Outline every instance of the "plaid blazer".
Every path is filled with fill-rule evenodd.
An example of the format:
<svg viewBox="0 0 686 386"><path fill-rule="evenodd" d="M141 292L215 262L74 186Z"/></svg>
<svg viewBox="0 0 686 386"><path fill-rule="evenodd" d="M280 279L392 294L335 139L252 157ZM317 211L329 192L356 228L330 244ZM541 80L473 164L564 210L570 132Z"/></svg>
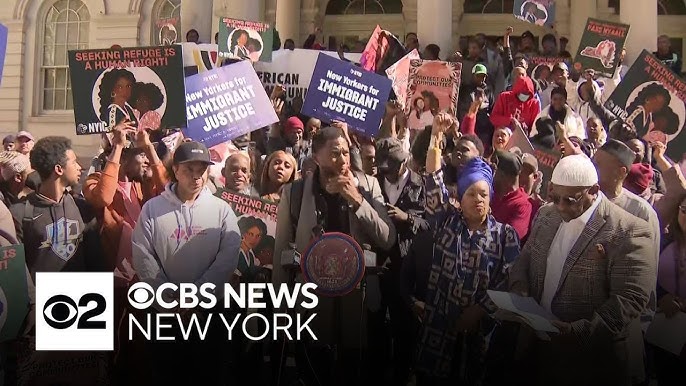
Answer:
<svg viewBox="0 0 686 386"><path fill-rule="evenodd" d="M625 363L643 352L642 339L628 339L629 335L640 334L640 316L646 307L651 291L656 287L656 263L654 257L653 235L648 223L626 212L603 197L566 259L557 289L552 301L552 312L562 321L570 322L572 326L572 335L554 337L550 345L557 346L556 352L574 353L566 363L558 357L559 375L567 377L585 369L574 367L574 362L584 357L585 367L589 364L604 371L603 377L608 376L622 384L631 370ZM527 294L540 302L542 296L549 250L562 219L553 204L541 208L535 220L528 240L510 273L510 287L512 291ZM598 253L597 244L603 245L605 253ZM582 356L581 351L589 353Z"/></svg>

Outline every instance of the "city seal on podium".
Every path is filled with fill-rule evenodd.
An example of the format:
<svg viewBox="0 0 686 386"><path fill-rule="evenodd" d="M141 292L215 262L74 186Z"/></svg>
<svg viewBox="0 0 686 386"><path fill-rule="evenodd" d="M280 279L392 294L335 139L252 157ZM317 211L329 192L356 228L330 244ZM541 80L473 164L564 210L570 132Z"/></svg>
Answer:
<svg viewBox="0 0 686 386"><path fill-rule="evenodd" d="M301 268L303 276L306 282L317 284L316 294L323 296L333 297L346 295L358 285L362 279L365 271L364 252L358 243L351 236L341 233L331 232L314 239L306 249L301 262Z"/></svg>

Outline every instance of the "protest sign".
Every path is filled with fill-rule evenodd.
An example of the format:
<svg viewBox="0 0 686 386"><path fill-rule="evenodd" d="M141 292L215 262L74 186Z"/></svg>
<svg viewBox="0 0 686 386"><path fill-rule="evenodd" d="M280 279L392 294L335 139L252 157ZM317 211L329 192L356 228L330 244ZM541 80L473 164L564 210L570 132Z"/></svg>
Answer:
<svg viewBox="0 0 686 386"><path fill-rule="evenodd" d="M249 59L253 62L262 61L271 61L274 35L274 29L270 24L259 22L238 20L224 17L219 19L219 52L221 57L227 57L241 59Z"/></svg>
<svg viewBox="0 0 686 386"><path fill-rule="evenodd" d="M534 154L534 149L528 137L521 127L515 127L512 135L506 146L507 151L517 152L523 154L525 153Z"/></svg>
<svg viewBox="0 0 686 386"><path fill-rule="evenodd" d="M180 46L172 45L163 47L137 47L133 48L69 51L69 64L73 93L74 112L77 135L98 134L110 131L117 124L128 118L134 126L140 129L178 128L186 126L184 95L183 74L183 66ZM149 125L160 125L157 127L141 127L140 122Z"/></svg>
<svg viewBox="0 0 686 386"><path fill-rule="evenodd" d="M409 81L409 77L410 61L414 59L421 59L416 49L413 50L386 70L387 77L392 80L392 88L395 94L397 100L403 110L406 111L407 92Z"/></svg>
<svg viewBox="0 0 686 386"><path fill-rule="evenodd" d="M376 135L385 111L385 107L391 88L391 81L387 78L365 70L346 62L321 54L318 58L307 95L303 104L302 113L308 116L319 118L327 122L338 120L347 123L350 128L357 130L368 136Z"/></svg>
<svg viewBox="0 0 686 386"><path fill-rule="evenodd" d="M7 44L8 40L8 28L4 25L0 23L0 85L2 80L3 69L5 60Z"/></svg>
<svg viewBox="0 0 686 386"><path fill-rule="evenodd" d="M252 253L261 266L271 266L273 261L274 243L276 233L277 215L278 204L246 195L233 193L223 190L216 194L228 203L232 208L238 220L238 226L240 230L243 241L240 252L241 258L248 256ZM239 262L239 269L241 266L241 262ZM246 237L249 233L250 237ZM250 249L242 249L246 247Z"/></svg>
<svg viewBox="0 0 686 386"><path fill-rule="evenodd" d="M218 44L199 44L185 42L187 43L180 43L183 48L183 55L184 75L187 77L217 68L221 66L222 59L218 55Z"/></svg>
<svg viewBox="0 0 686 386"><path fill-rule="evenodd" d="M274 87L279 84L285 87L285 96L286 108L291 108L292 103L296 101L298 109L304 100L317 60L320 53L330 56L334 58L338 58L338 53L331 51L325 51L302 49L289 50L283 49L273 53L271 62L259 62L255 63L255 69L268 94L270 94ZM345 58L354 62L359 62L360 58L360 53L345 53Z"/></svg>
<svg viewBox="0 0 686 386"><path fill-rule="evenodd" d="M201 142L208 147L230 140L259 128L278 122L278 118L271 103L254 71L250 62L242 61L184 79L187 87L185 96L187 120L188 125L184 132L185 137Z"/></svg>
<svg viewBox="0 0 686 386"><path fill-rule="evenodd" d="M155 36L157 40L157 44L162 46L167 45L171 45L176 44L179 40L179 31L181 31L180 22L180 18L175 17L173 18L165 18L157 20L156 25L156 31Z"/></svg>
<svg viewBox="0 0 686 386"><path fill-rule="evenodd" d="M682 133L686 123L686 82L679 77L648 51L644 50L634 63L625 76L605 103L605 107L637 131L638 136L650 141L657 141L668 144L667 154L679 160L686 146L686 137Z"/></svg>
<svg viewBox="0 0 686 386"><path fill-rule="evenodd" d="M589 18L583 33L577 54L574 61L574 69L580 72L587 69L593 69L598 74L610 78L614 77L615 70L619 63L620 56L626 40L629 30L630 25Z"/></svg>
<svg viewBox="0 0 686 386"><path fill-rule="evenodd" d="M546 26L551 28L554 26L555 18L555 0L514 0L513 14L517 19L540 26Z"/></svg>
<svg viewBox="0 0 686 386"><path fill-rule="evenodd" d="M462 63L458 63L439 61L411 60L410 67L408 93L406 104L408 113L408 126L412 129L421 129L433 123L434 116L441 112L447 112L455 116L461 76Z"/></svg>
<svg viewBox="0 0 686 386"><path fill-rule="evenodd" d="M547 195L547 186L552 177L553 170L562 157L562 153L557 150L534 145L534 150L533 154L536 158L538 162L539 170L542 174L542 180L540 193L541 197L545 199Z"/></svg>
<svg viewBox="0 0 686 386"><path fill-rule="evenodd" d="M29 303L24 246L20 244L0 248L0 342L11 340L17 338L24 321L29 310Z"/></svg>
<svg viewBox="0 0 686 386"><path fill-rule="evenodd" d="M382 29L377 25L370 38L361 56L360 62L360 66L364 69L368 71L374 72L380 75L385 75L385 70L402 58L405 54L405 49L403 44L399 41L397 37L388 31Z"/></svg>

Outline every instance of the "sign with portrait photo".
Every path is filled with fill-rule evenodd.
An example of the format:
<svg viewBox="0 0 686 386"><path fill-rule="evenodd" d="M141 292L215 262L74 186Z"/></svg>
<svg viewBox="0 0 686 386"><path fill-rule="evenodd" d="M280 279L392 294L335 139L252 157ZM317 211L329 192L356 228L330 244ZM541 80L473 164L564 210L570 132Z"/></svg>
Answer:
<svg viewBox="0 0 686 386"><path fill-rule="evenodd" d="M182 128L186 126L186 120L184 96L182 51L179 45L125 48L118 50L104 49L69 51L69 66L72 85L75 122L77 135L99 134L111 131L117 124L128 119L131 125L139 129Z"/></svg>
<svg viewBox="0 0 686 386"><path fill-rule="evenodd" d="M553 27L555 20L555 0L515 0L514 3L513 14L517 19L540 26Z"/></svg>
<svg viewBox="0 0 686 386"><path fill-rule="evenodd" d="M630 25L589 18L583 33L577 54L574 61L574 69L579 72L588 69L593 69L598 74L608 78L613 78L616 69L619 64L621 53L623 49L630 29Z"/></svg>
<svg viewBox="0 0 686 386"><path fill-rule="evenodd" d="M406 104L406 109L409 113L408 120L408 127L417 130L433 124L434 116L441 112L447 112L455 116L461 76L462 63L458 63L441 61L411 60L410 65L408 92Z"/></svg>
<svg viewBox="0 0 686 386"><path fill-rule="evenodd" d="M157 40L157 44L163 46L176 44L180 39L180 35L179 31L181 31L180 22L180 18L165 18L157 20L156 25L156 32L155 36Z"/></svg>
<svg viewBox="0 0 686 386"><path fill-rule="evenodd" d="M253 62L264 61L268 62L271 61L274 36L274 27L267 23L239 20L228 18L221 18L219 24L219 52L221 57L235 58L240 59L249 59Z"/></svg>
<svg viewBox="0 0 686 386"><path fill-rule="evenodd" d="M274 243L276 233L278 204L246 195L233 193L223 190L216 194L229 204L232 208L238 220L238 226L241 233L242 240L238 268L240 270L244 263L248 263L251 256L259 266L271 266L273 262Z"/></svg>
<svg viewBox="0 0 686 386"><path fill-rule="evenodd" d="M605 103L605 107L635 130L639 137L643 138L650 142L661 142L667 144L667 154L679 160L686 147L686 137L682 133L686 125L686 82L667 67L647 50L643 50L623 79Z"/></svg>
<svg viewBox="0 0 686 386"><path fill-rule="evenodd" d="M278 122L278 118L271 103L250 62L242 61L189 77L185 79L186 89L185 99L186 103L184 110L187 116L187 127L184 131L185 137L201 142L209 148L215 145L228 141L262 127Z"/></svg>
<svg viewBox="0 0 686 386"><path fill-rule="evenodd" d="M362 69L348 62L342 61L324 54L320 54L312 76L311 82L302 109L302 114L329 122L336 120L347 123L350 128L361 132L368 136L376 136L385 111L385 105L391 90L391 83L390 79Z"/></svg>

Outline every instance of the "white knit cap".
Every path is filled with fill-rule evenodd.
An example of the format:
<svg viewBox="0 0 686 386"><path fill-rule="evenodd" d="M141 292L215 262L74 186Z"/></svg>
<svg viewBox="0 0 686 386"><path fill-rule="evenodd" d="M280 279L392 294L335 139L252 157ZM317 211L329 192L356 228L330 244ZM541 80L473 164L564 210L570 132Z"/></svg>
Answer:
<svg viewBox="0 0 686 386"><path fill-rule="evenodd" d="M8 180L17 174L21 173L30 168L30 162L29 157L23 154L16 152L12 152L7 159L3 159L1 167L1 173L4 180Z"/></svg>
<svg viewBox="0 0 686 386"><path fill-rule="evenodd" d="M589 187L598 183L598 175L595 167L591 160L586 155L581 154L577 155L572 155L564 157L558 162L552 174L551 182L556 185L571 187Z"/></svg>

